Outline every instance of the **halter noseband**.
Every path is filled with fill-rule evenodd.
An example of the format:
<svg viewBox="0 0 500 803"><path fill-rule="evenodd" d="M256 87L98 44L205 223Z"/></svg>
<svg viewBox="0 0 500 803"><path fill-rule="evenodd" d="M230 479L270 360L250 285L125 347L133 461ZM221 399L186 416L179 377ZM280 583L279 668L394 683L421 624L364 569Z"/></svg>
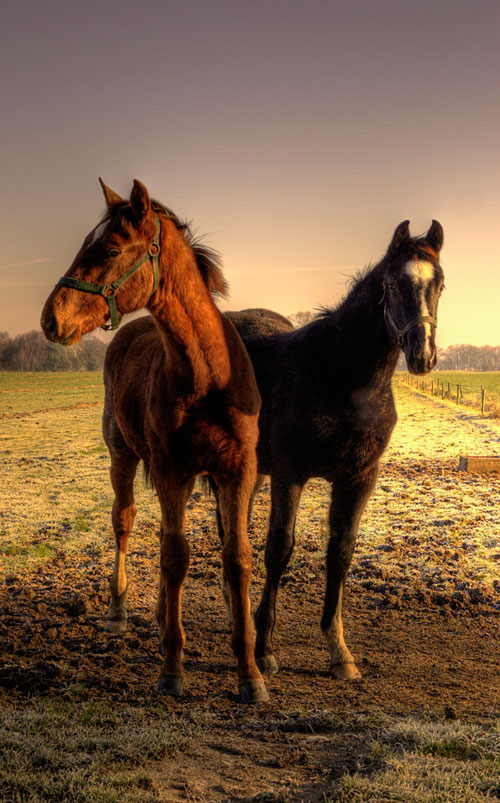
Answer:
<svg viewBox="0 0 500 803"><path fill-rule="evenodd" d="M429 323L435 330L437 327L437 319L432 316L419 316L414 319L404 326L404 328L400 329L393 316L387 302L384 305L384 316L393 329L397 337L399 346L402 348L404 344L404 339L409 331L413 328L424 323ZM382 300L384 299L386 292L386 287L384 281L384 295Z"/></svg>
<svg viewBox="0 0 500 803"><path fill-rule="evenodd" d="M145 254L117 280L107 285L101 285L70 277L62 277L57 284L67 286L79 290L103 296L108 304L111 323L102 327L106 330L116 330L119 326L119 320L116 302L116 294L119 289L150 257L153 267L154 283L151 298L157 290L159 279L159 263L161 226L159 218L155 215L155 234Z"/></svg>

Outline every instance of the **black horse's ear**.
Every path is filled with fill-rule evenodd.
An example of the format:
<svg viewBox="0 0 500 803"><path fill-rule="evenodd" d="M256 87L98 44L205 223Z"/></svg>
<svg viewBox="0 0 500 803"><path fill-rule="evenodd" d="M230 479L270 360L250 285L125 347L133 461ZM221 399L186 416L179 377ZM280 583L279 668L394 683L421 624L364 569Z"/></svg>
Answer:
<svg viewBox="0 0 500 803"><path fill-rule="evenodd" d="M407 243L410 238L409 220L405 220L399 224L395 230L392 240L389 247L389 252L397 252L403 245Z"/></svg>
<svg viewBox="0 0 500 803"><path fill-rule="evenodd" d="M107 206L110 208L115 205L123 202L122 197L115 192L106 185L99 176L99 181L104 194Z"/></svg>
<svg viewBox="0 0 500 803"><path fill-rule="evenodd" d="M135 214L138 220L143 220L151 209L151 201L146 187L138 180L134 178L134 185L130 197L130 203Z"/></svg>
<svg viewBox="0 0 500 803"><path fill-rule="evenodd" d="M430 246L431 246L436 253L439 253L442 247L444 238L443 229L441 225L437 220L433 219L432 224L425 238Z"/></svg>

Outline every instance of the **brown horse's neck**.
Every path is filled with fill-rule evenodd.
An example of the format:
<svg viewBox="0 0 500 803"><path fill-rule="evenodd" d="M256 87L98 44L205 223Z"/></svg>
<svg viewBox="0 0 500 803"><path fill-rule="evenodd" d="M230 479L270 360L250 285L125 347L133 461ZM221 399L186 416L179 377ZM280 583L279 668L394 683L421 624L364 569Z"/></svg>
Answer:
<svg viewBox="0 0 500 803"><path fill-rule="evenodd" d="M226 386L230 377L230 356L224 333L221 315L214 302L197 266L192 247L185 241L183 236L167 218L162 218L162 233L159 286L148 306L160 332L165 352L167 373L177 375L182 387L182 395L200 398L213 389L220 389Z"/></svg>

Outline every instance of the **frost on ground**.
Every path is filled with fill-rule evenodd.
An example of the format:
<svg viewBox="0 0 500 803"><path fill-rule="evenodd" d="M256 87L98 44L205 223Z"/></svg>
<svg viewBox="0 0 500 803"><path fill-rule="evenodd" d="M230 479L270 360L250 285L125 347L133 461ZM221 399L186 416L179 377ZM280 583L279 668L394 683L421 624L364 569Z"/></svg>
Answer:
<svg viewBox="0 0 500 803"><path fill-rule="evenodd" d="M359 539L348 581L344 609L345 637L363 675L353 684L338 683L329 674L327 649L319 627L324 587L328 485L313 480L304 491L298 518L296 548L279 592L274 640L281 672L267 679L271 703L248 710L237 703L235 664L220 587L221 562L212 501L195 490L189 503L187 525L192 552L184 597L186 693L182 701L155 698L154 690L160 666L154 610L158 585L159 503L138 477L136 492L138 511L128 557L129 629L124 636L110 636L104 629L113 554L109 460L100 435L100 408L96 399L86 395L87 407L57 408L1 419L0 462L3 490L0 518L0 699L17 723L18 711L51 711L57 701L73 715L87 701L119 713L133 724L138 711L153 717L156 704L181 728L195 713L198 729L189 748L137 782L150 784L152 800L234 801L419 800L403 792L390 793L398 776L411 777L407 788L423 782L436 755L421 763L419 745L415 760L398 754L391 765L394 738L402 742L398 721L488 721L500 715L500 685L498 681L500 516L499 475L475 475L457 470L460 454L500 454L500 425L396 384L399 422L382 464L378 485L362 519ZM262 588L269 495L267 486L257 497L250 534L255 556L250 600L254 609ZM22 726L6 724L29 769L13 780L10 753L6 759L11 788L25 800L26 778L53 771L25 743ZM438 793L432 790L421 800L480 800L468 792L454 798L441 790L452 788L445 777ZM474 786L492 790L488 767ZM44 739L57 759L57 740L46 728ZM380 767L375 786L365 789L363 778ZM54 760L56 779L62 782L60 759Z"/></svg>

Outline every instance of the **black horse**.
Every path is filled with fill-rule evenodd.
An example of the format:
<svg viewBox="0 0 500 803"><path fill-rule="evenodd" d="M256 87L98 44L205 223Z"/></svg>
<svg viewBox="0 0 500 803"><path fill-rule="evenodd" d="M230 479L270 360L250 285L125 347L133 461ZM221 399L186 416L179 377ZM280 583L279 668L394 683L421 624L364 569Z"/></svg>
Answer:
<svg viewBox="0 0 500 803"><path fill-rule="evenodd" d="M278 670L272 644L277 587L294 548L294 524L302 490L309 477L321 477L332 483L325 601L321 626L330 650L331 672L337 678L355 679L361 676L344 641L341 610L344 583L352 559L360 518L375 485L380 457L388 443L397 418L390 382L402 347L410 373L428 373L436 363L435 333L438 302L444 285L439 256L443 240L442 226L434 220L426 236L411 238L408 220L398 225L384 259L355 280L351 290L337 309L323 311L315 320L296 331L284 317L263 309L228 313L245 344L252 359L262 400L258 454L259 475L271 475L271 516L265 556L266 579L262 597L255 619L257 632L256 655L260 668L272 673Z"/></svg>

